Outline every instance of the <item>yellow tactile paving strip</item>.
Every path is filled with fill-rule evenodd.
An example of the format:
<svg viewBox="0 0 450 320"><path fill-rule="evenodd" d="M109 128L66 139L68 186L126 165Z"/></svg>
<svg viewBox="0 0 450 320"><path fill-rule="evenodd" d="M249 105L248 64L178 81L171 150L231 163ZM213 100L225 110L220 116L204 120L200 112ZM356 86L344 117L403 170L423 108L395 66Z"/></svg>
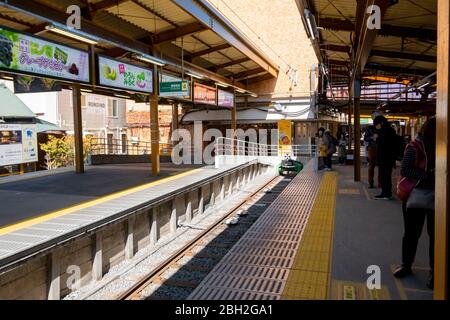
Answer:
<svg viewBox="0 0 450 320"><path fill-rule="evenodd" d="M330 279L332 252L332 242L333 236L337 186L337 174L333 172L326 172L323 177L304 232L302 239L300 243L282 295L282 299L293 300L323 300L327 299L330 286Z"/></svg>
<svg viewBox="0 0 450 320"><path fill-rule="evenodd" d="M360 283L356 282L344 281L332 280L331 299L336 300L390 300L390 296L388 288L386 286L382 286L381 289L376 289L368 290L366 283Z"/></svg>

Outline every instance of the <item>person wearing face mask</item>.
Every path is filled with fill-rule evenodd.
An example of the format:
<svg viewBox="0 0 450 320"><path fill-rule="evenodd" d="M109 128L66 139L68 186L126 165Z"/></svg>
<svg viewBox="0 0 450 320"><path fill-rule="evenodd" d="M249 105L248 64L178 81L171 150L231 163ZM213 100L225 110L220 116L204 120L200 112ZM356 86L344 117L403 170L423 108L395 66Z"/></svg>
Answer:
<svg viewBox="0 0 450 320"><path fill-rule="evenodd" d="M373 120L374 127L377 129L378 135L376 141L376 159L379 170L379 176L381 184L382 193L374 197L377 200L388 200L392 199L392 171L395 166L397 153L396 146L397 136L395 131L384 116L380 115Z"/></svg>
<svg viewBox="0 0 450 320"><path fill-rule="evenodd" d="M427 285L430 289L433 289L434 281L434 228L435 222L434 199L435 181L436 151L436 118L432 118L424 124L416 138L408 144L405 151L401 167L401 178L397 185L397 194L402 203L402 207L404 222L404 233L402 241L402 265L394 271L394 276L398 278L402 278L412 274L412 265L415 259L419 239L420 239L425 222L426 221L429 238L429 260L430 270Z"/></svg>

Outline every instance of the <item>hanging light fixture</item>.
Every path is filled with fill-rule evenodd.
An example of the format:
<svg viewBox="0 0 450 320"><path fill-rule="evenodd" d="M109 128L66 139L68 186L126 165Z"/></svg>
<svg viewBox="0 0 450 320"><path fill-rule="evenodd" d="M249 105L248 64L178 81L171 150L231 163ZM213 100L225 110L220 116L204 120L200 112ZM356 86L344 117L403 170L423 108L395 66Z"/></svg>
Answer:
<svg viewBox="0 0 450 320"><path fill-rule="evenodd" d="M99 40L90 35L87 34L82 31L72 28L67 27L61 24L56 23L52 23L52 24L45 26L45 29L54 33L68 37L88 44L93 45L97 44Z"/></svg>

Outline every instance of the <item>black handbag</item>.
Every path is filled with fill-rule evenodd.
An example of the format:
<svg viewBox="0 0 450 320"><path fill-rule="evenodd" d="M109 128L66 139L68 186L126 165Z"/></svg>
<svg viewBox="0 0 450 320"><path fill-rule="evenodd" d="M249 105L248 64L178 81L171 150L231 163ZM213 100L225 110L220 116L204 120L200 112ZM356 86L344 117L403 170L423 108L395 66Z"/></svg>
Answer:
<svg viewBox="0 0 450 320"><path fill-rule="evenodd" d="M419 209L434 210L435 208L435 191L431 189L427 189L419 188L415 187L411 192L409 197L406 203L406 208L409 209Z"/></svg>

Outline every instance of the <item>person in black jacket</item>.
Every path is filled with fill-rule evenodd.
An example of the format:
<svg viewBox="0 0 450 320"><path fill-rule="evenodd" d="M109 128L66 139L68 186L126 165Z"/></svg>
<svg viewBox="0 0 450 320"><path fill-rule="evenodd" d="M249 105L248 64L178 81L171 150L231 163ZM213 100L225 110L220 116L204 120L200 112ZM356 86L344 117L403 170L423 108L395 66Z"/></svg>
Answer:
<svg viewBox="0 0 450 320"><path fill-rule="evenodd" d="M435 190L435 164L436 142L436 118L432 118L423 125L412 147L407 147L402 161L401 172L401 176L418 181L416 188L431 190ZM406 201L403 205L404 229L404 234L402 242L402 265L394 271L394 276L398 278L404 277L412 273L411 267L414 261L419 239L426 219L427 222L427 232L429 236L429 255L430 273L427 286L432 289L434 280L433 274L434 264L434 220L435 214L433 209L406 208ZM413 147L415 145L423 145L421 148Z"/></svg>
<svg viewBox="0 0 450 320"><path fill-rule="evenodd" d="M375 118L373 123L378 132L378 136L376 140L377 144L377 162L379 169L379 177L382 190L380 195L375 196L375 200L388 200L392 199L392 170L395 166L396 160L396 147L395 143L396 139L396 133L385 117L380 115Z"/></svg>

